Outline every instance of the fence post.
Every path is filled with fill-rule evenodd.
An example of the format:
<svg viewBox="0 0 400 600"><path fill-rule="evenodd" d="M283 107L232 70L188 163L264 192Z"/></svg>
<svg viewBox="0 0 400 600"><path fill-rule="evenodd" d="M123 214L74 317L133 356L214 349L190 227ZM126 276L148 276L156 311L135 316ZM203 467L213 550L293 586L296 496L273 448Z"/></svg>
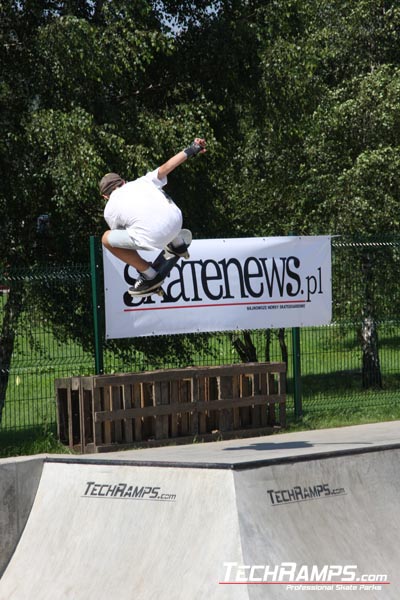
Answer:
<svg viewBox="0 0 400 600"><path fill-rule="evenodd" d="M296 418L302 417L302 406L301 383L301 357L300 334L300 327L292 327L292 359L293 369L294 401L294 413Z"/></svg>
<svg viewBox="0 0 400 600"><path fill-rule="evenodd" d="M300 334L300 327L292 327L292 355L293 377L294 410L295 417L298 418L302 416L302 406L301 383L301 357ZM295 236L296 232L290 232L289 236Z"/></svg>
<svg viewBox="0 0 400 600"><path fill-rule="evenodd" d="M94 334L95 362L95 370L96 374L104 374L103 348L104 338L104 308L101 299L101 284L102 262L101 246L99 238L90 235L90 259L91 277L92 299L93 312Z"/></svg>

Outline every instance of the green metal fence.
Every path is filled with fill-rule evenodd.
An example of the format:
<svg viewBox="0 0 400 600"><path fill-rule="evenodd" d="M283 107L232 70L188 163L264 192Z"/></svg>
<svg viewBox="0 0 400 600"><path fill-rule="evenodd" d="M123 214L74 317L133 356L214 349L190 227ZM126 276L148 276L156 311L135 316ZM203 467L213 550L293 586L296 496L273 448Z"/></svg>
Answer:
<svg viewBox="0 0 400 600"><path fill-rule="evenodd" d="M341 412L379 405L390 416L391 408L400 405L400 242L400 238L385 240L361 240L333 238L333 322L330 326L302 328L299 332L301 371L301 392L304 413ZM91 272L94 264L69 266L45 265L20 271L0 272L0 378L1 434L9 436L22 431L26 437L33 436L45 428L55 429L54 378L95 373L99 359L95 352ZM261 330L249 332L168 336L105 342L100 354L105 373L124 372L195 365L216 365L249 360L287 360L289 411L293 412L293 341L296 337L291 330Z"/></svg>

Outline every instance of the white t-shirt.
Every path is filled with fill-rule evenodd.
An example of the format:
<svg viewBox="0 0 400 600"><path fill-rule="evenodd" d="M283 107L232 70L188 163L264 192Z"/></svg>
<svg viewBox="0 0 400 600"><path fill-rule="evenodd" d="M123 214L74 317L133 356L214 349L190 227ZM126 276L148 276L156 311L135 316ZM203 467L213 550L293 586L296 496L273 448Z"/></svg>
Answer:
<svg viewBox="0 0 400 600"><path fill-rule="evenodd" d="M104 217L110 229L125 229L140 247L161 249L178 234L182 226L182 213L172 200L161 190L167 184L167 178L158 179L158 168L133 181L127 183L112 192L104 210Z"/></svg>

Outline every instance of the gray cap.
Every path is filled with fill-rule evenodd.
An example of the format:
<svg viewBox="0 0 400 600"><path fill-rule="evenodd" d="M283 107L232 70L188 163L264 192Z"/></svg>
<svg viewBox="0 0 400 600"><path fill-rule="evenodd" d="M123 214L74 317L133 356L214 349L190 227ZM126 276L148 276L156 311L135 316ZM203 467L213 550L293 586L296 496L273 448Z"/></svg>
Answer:
<svg viewBox="0 0 400 600"><path fill-rule="evenodd" d="M113 173L107 173L101 180L99 186L100 194L105 196L109 196L116 188L122 186L124 181L119 174Z"/></svg>

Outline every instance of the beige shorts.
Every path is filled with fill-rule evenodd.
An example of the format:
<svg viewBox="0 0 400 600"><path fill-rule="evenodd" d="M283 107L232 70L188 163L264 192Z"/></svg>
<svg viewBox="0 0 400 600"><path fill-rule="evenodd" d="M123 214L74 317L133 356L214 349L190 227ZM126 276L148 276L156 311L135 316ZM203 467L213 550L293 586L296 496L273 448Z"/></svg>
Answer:
<svg viewBox="0 0 400 600"><path fill-rule="evenodd" d="M120 229L116 229L114 230L110 230L108 236L108 243L113 247L135 250L152 250L152 248L148 248L140 245L132 238L126 230Z"/></svg>

